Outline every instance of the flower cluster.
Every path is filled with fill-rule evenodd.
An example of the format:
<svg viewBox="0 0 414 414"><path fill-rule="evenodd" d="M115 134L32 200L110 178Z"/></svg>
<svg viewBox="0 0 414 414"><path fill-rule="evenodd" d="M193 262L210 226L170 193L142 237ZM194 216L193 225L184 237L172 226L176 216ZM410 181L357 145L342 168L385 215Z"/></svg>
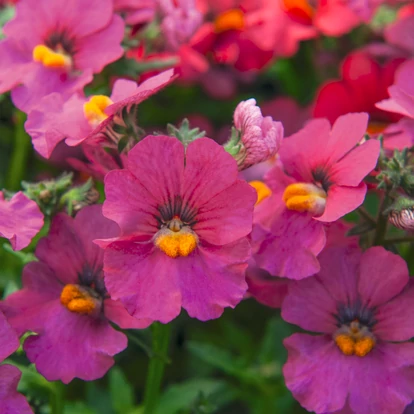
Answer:
<svg viewBox="0 0 414 414"><path fill-rule="evenodd" d="M414 304L414 287L409 277L414 224L414 7L389 1L289 0L89 0L21 0L0 5L0 16L12 7L15 13L3 26L0 44L0 93L7 93L0 102L14 111L5 130L16 129L8 189L0 192L0 236L7 239L0 254L5 256L3 298L0 302L0 363L9 358L0 368L0 413L46 412L30 390L17 391L22 367L27 365L47 382L94 381L104 376L118 360L116 356L128 347L128 337L153 329L153 346L144 402L145 414L156 413L167 337L156 336L183 313L202 322L217 319L249 297L279 311L283 321L315 334L294 333L283 340L288 357L279 373L289 391L303 408L314 413L404 414L414 402L414 327L410 311ZM37 155L27 162L26 132ZM187 412L202 412L202 392ZM302 100L303 108L291 97L278 96L279 88ZM226 372L235 376L241 370L230 368L225 361ZM39 168L29 182L20 179ZM142 407L125 412L144 412Z"/></svg>

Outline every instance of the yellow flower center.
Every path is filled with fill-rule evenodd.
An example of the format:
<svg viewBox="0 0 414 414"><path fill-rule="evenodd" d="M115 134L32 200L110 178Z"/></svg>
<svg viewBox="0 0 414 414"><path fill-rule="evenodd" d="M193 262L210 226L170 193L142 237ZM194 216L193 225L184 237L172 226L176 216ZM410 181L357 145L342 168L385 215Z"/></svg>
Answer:
<svg viewBox="0 0 414 414"><path fill-rule="evenodd" d="M260 181L252 181L248 183L256 190L257 194L257 200L255 205L257 205L262 202L265 198L269 197L272 193L271 189L264 183Z"/></svg>
<svg viewBox="0 0 414 414"><path fill-rule="evenodd" d="M239 9L232 9L224 12L218 15L214 23L216 33L221 33L226 31L235 30L242 30L245 28L245 24L244 13Z"/></svg>
<svg viewBox="0 0 414 414"><path fill-rule="evenodd" d="M104 112L107 107L113 103L111 99L104 95L95 95L90 97L89 101L85 102L83 108L85 117L92 126L94 127L104 121L108 117Z"/></svg>
<svg viewBox="0 0 414 414"><path fill-rule="evenodd" d="M313 184L307 183L295 183L290 185L284 190L283 199L288 209L303 212L307 211L316 216L322 215L325 209L327 194L323 189Z"/></svg>
<svg viewBox="0 0 414 414"><path fill-rule="evenodd" d="M92 296L89 290L78 285L68 284L63 289L60 296L60 301L62 305L66 307L69 311L80 314L91 314L96 308L100 306L100 303L98 298Z"/></svg>
<svg viewBox="0 0 414 414"><path fill-rule="evenodd" d="M334 336L334 341L343 354L348 355L355 355L361 357L366 356L375 346L376 342L374 337L370 331L365 327L360 325L359 321L355 320L348 326L342 326Z"/></svg>
<svg viewBox="0 0 414 414"><path fill-rule="evenodd" d="M69 56L62 50L55 51L50 48L46 46L41 44L36 46L33 50L32 56L34 61L42 63L45 67L52 68L67 68L72 66L72 60L70 56Z"/></svg>
<svg viewBox="0 0 414 414"><path fill-rule="evenodd" d="M155 240L155 245L167 255L172 258L176 258L180 256L185 257L194 251L198 243L198 237L189 227L184 225L178 217L174 217L168 224L168 225L160 230L157 234Z"/></svg>

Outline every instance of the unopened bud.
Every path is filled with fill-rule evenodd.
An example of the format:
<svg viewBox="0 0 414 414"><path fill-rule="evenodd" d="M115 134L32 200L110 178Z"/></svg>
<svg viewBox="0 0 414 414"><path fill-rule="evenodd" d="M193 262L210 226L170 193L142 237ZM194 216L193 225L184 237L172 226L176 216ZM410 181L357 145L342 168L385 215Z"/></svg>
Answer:
<svg viewBox="0 0 414 414"><path fill-rule="evenodd" d="M399 197L393 204L386 212L388 213L388 221L396 227L406 231L414 231L414 200L409 198L403 197Z"/></svg>

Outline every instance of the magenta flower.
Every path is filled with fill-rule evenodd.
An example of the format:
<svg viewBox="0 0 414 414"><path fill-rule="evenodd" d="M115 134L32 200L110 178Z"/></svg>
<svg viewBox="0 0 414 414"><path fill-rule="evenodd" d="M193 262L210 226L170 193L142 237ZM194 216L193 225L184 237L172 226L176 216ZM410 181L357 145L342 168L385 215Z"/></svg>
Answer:
<svg viewBox="0 0 414 414"><path fill-rule="evenodd" d="M379 155L380 143L374 139L357 146L363 137L366 130L368 116L364 113L356 113L339 117L332 128L326 119L316 119L309 122L302 130L283 141L279 154L283 168L278 165L268 172L265 178L272 194L266 198L256 207L255 219L256 225L252 235L257 253L255 257L258 266L277 276L299 279L310 276L320 270L317 256L325 246L326 241L324 223L333 222L355 209L363 203L366 192L366 185L363 181L364 177L374 169Z"/></svg>
<svg viewBox="0 0 414 414"><path fill-rule="evenodd" d="M114 9L116 12L121 13L124 17L126 24L131 25L145 24L154 20L156 8L157 7L156 0L113 0L114 5Z"/></svg>
<svg viewBox="0 0 414 414"><path fill-rule="evenodd" d="M105 284L112 298L121 300L132 316L153 319L166 323L175 318L183 306L191 317L206 320L219 317L225 307L235 307L243 297L247 288L244 276L250 254L250 247L246 236L251 232L253 208L257 195L246 182L239 180L236 162L220 145L207 138L198 139L188 145L187 149L175 138L164 136L149 136L140 142L129 152L127 170L110 171L105 178L106 199L103 209L105 216L117 222L122 232L120 237L100 242L106 246L104 261Z"/></svg>
<svg viewBox="0 0 414 414"><path fill-rule="evenodd" d="M161 27L164 36L168 46L173 51L178 50L181 45L188 43L191 38L203 21L203 14L195 7L195 0L159 0L159 4L163 17Z"/></svg>
<svg viewBox="0 0 414 414"><path fill-rule="evenodd" d="M25 398L16 391L17 385L20 379L21 374L19 370L13 366L9 365L0 365L0 408L2 413L11 413L28 414L32 412ZM17 334L11 326L2 312L0 310L0 362L1 362L15 351L16 351L20 344Z"/></svg>
<svg viewBox="0 0 414 414"><path fill-rule="evenodd" d="M116 146L117 133L110 128L116 123L125 128L129 112L133 117L132 121L136 129L135 106L156 93L175 79L173 68L148 79L138 86L136 82L124 79L115 81L111 96L97 95L86 97L76 94L67 99L56 92L45 97L29 112L27 121L25 125L26 130L31 137L34 147L42 156L49 158L57 144L65 139L66 144L73 146L78 145L87 139L102 134L107 134L109 142ZM124 118L122 113L125 108L128 113Z"/></svg>
<svg viewBox="0 0 414 414"><path fill-rule="evenodd" d="M394 112L404 115L410 118L414 118L414 81L413 77L414 65L414 60L410 60L402 64L396 74L395 84L388 88L390 98L382 101L376 104L377 107L383 110Z"/></svg>
<svg viewBox="0 0 414 414"><path fill-rule="evenodd" d="M276 122L270 117L263 117L260 109L256 104L255 98L240 102L237 106L234 115L234 126L238 132L237 140L240 150L235 156L240 171L253 165L267 160L276 155L283 138L283 126L281 122Z"/></svg>
<svg viewBox="0 0 414 414"><path fill-rule="evenodd" d="M101 206L95 205L81 210L74 219L64 214L59 214L54 218L49 235L40 241L35 253L39 261L27 264L23 272L23 289L7 297L3 305L4 312L19 335L31 330L37 334L28 337L24 343L24 349L30 361L35 364L38 371L49 381L61 380L66 384L76 377L86 380L92 380L102 377L114 363L113 356L127 347L127 336L111 327L111 321L123 328L140 328L147 327L151 321L138 320L131 317L120 303L109 298L103 282L103 251L92 242L95 238L114 236L118 233L117 225L101 216Z"/></svg>
<svg viewBox="0 0 414 414"><path fill-rule="evenodd" d="M113 13L112 0L93 0L86 2L79 0L57 0L52 3L48 0L20 0L16 7L16 17L5 25L4 32L6 39L0 43L0 70L2 74L0 81L0 94L21 84L26 86L13 92L13 100L18 107L26 111L43 96L53 92L59 92L68 96L91 80L91 73L99 73L105 66L122 56L123 50L120 44L124 33L124 24L121 18Z"/></svg>
<svg viewBox="0 0 414 414"><path fill-rule="evenodd" d="M28 246L33 237L38 233L43 226L43 216L37 204L28 198L21 192L16 193L9 201L5 200L3 193L0 192L0 236L9 239L14 250L20 250Z"/></svg>
<svg viewBox="0 0 414 414"><path fill-rule="evenodd" d="M285 340L284 344L288 350L288 359L283 370L287 387L304 408L315 413L350 412L357 414L401 414L406 406L414 399L414 378L412 374L414 362L414 344L407 341L414 336L414 326L410 317L414 299L414 286L410 281L405 261L381 247L374 247L363 253L354 248L338 248L326 250L320 257L321 271L314 277L290 284L288 293L282 305L282 316L287 322L296 324L306 330L319 333L321 335L295 334Z"/></svg>
<svg viewBox="0 0 414 414"><path fill-rule="evenodd" d="M16 389L21 377L21 372L15 367L11 365L0 365L0 402L1 412L7 414L34 414L24 396L18 393Z"/></svg>

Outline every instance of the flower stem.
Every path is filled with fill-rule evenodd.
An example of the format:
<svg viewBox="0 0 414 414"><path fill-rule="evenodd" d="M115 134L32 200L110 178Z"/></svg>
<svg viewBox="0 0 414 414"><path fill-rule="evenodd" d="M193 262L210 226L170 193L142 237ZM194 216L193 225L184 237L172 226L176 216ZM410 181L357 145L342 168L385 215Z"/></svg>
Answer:
<svg viewBox="0 0 414 414"><path fill-rule="evenodd" d="M168 349L170 334L170 325L156 322L152 326L152 330L153 340L152 338L153 355L150 360L146 383L144 398L144 414L153 414L157 406L164 369L167 358Z"/></svg>
<svg viewBox="0 0 414 414"><path fill-rule="evenodd" d="M388 206L389 197L387 192L384 197L380 204L379 211L378 209L377 224L372 245L375 246L379 246L383 244L385 237L387 229L388 221L388 216L383 214L384 211Z"/></svg>
<svg viewBox="0 0 414 414"><path fill-rule="evenodd" d="M16 121L14 147L10 162L10 167L8 177L6 184L8 189L12 190L16 190L20 189L21 182L24 177L27 161L31 147L31 141L24 128L24 123L27 116L22 112L18 111L15 113Z"/></svg>
<svg viewBox="0 0 414 414"><path fill-rule="evenodd" d="M51 413L54 414L63 414L64 412L64 397L65 387L62 383L58 382L55 382L54 385L51 395Z"/></svg>

